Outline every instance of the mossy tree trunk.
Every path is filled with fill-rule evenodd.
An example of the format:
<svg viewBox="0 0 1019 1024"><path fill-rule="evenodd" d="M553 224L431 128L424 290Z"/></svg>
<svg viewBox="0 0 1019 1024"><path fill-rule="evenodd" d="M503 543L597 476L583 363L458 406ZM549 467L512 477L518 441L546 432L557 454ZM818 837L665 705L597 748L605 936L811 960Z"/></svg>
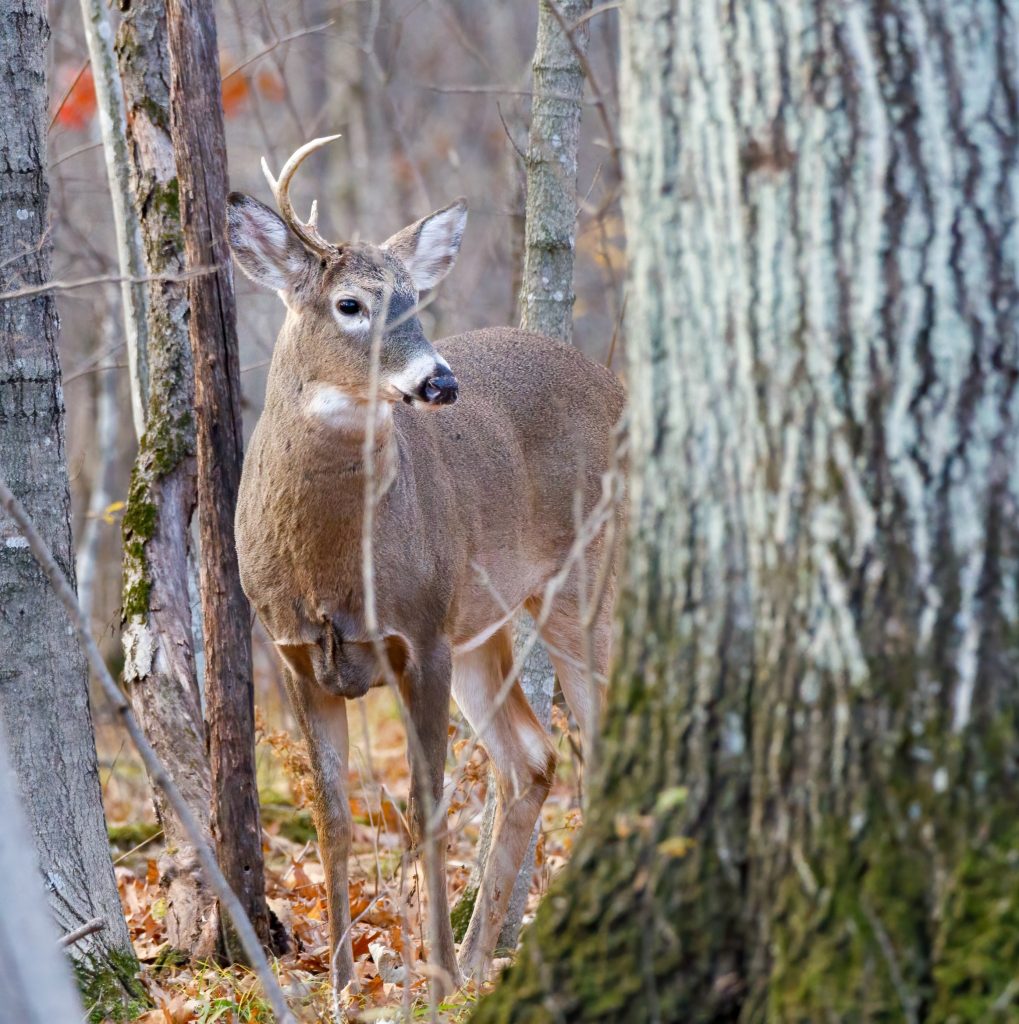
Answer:
<svg viewBox="0 0 1019 1024"><path fill-rule="evenodd" d="M478 1021L1005 1021L1019 1014L1015 967L1019 936L1015 799L1019 770L1019 525L1017 460L1019 126L1016 3L907 3L625 0L623 25L626 216L630 250L631 507L616 669L584 833L501 986L476 1012Z"/></svg>
<svg viewBox="0 0 1019 1024"><path fill-rule="evenodd" d="M170 73L164 0L125 0L115 49L127 108L126 137L132 199L142 236L146 274L163 279L148 283L147 357L148 398L142 403L145 427L133 472L124 522L123 640L125 653L124 679L141 726L211 842L209 763L196 667L188 581L191 520L196 501L195 461L194 378L188 331L187 283L168 279L183 272L185 263L176 167L170 130ZM200 959L214 955L216 937L214 901L201 872L195 851L160 789L154 788L154 800L166 843L158 867L167 898L167 939L176 948Z"/></svg>
<svg viewBox="0 0 1019 1024"><path fill-rule="evenodd" d="M65 613L14 522L0 514L0 720L47 892L48 910L65 933L99 916L106 925L72 948L87 1004L97 1016L123 1014L139 994L134 977L137 967L117 891L107 839L88 693L88 666ZM57 347L59 325L54 295L43 292L0 301L0 474L28 511L65 574L74 581L63 398ZM48 23L44 4L30 0L5 3L0 20L0 249L0 293L43 285L50 277L49 193L46 155Z"/></svg>

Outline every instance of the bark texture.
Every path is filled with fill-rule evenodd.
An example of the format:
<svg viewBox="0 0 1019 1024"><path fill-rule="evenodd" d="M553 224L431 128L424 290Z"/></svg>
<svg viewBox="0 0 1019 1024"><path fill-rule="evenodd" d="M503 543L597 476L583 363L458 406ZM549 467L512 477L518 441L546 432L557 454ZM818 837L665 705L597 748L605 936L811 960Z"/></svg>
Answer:
<svg viewBox="0 0 1019 1024"><path fill-rule="evenodd" d="M190 525L196 501L195 459L194 378L189 336L187 284L163 279L148 283L148 393L144 433L140 440L124 520L123 640L125 655L124 676L136 714L148 738L211 842L210 771L194 651L192 616L188 590ZM180 275L185 267L177 175L170 129L170 75L165 4L160 0L135 0L126 6L115 46L127 109L126 132L132 201L141 229L146 274L151 277ZM198 958L209 958L215 947L214 899L202 876L196 853L161 790L154 788L154 800L167 842L159 864L161 881L167 893L167 934L171 945Z"/></svg>
<svg viewBox="0 0 1019 1024"><path fill-rule="evenodd" d="M537 36L532 68L532 108L526 164L526 206L524 232L524 256L520 296L521 327L567 343L572 342L574 293L573 284L577 211L577 170L585 74L577 50L585 52L589 33L587 22L573 28L578 18L591 10L591 0L567 0L555 6L573 41L546 0L539 0ZM554 670L542 642L534 643L521 673L520 684L540 723L549 729L555 682ZM490 780L484 811L478 855L471 877L452 915L458 939L465 934L490 849L497 809L497 786ZM500 950L516 949L535 864L535 853L542 822L539 818L516 881L498 941ZM535 629L532 621L524 615L517 625L518 645Z"/></svg>
<svg viewBox="0 0 1019 1024"><path fill-rule="evenodd" d="M226 232L227 171L214 4L209 0L168 0L167 11L171 76L171 129L178 173L181 223L188 269L206 269L189 282L189 332L194 363L197 428L198 517L201 552L201 595L205 657L205 687L212 781L212 824L219 863L263 942L270 942L254 755L254 717L249 606L241 588L234 539L234 517L242 458L241 395L231 259ZM240 950L224 930L227 956L240 956Z"/></svg>
<svg viewBox="0 0 1019 1024"><path fill-rule="evenodd" d="M533 97L527 156L527 169L524 265L520 306L522 327L568 343L572 340L573 280L577 210L577 165L585 72L574 47L586 48L588 32L587 21L573 30L573 45L546 0L540 0L536 47L532 65ZM568 28L591 9L591 0L570 0L556 5Z"/></svg>
<svg viewBox="0 0 1019 1024"><path fill-rule="evenodd" d="M1019 760L1017 455L1019 130L1016 3L744 1L736 4L628 0L624 5L625 213L630 244L631 516L618 660L585 832L502 987L477 1012L478 1021L1005 1021L1019 1014L1013 964L1019 927L1014 800Z"/></svg>
<svg viewBox="0 0 1019 1024"><path fill-rule="evenodd" d="M88 698L88 674L84 657L59 603L14 524L0 514L0 717L47 890L50 910L62 932L71 931L92 918L103 917L107 927L77 944L73 951L89 1002L122 1001L131 985L136 965L119 901L107 841ZM65 573L74 579L62 393L57 350L58 323L53 295L39 294L21 299L0 301L0 473L26 507ZM0 273L0 292L45 282L50 272L46 154L46 50L49 34L44 5L30 0L6 3L0 23L0 251L5 254Z"/></svg>

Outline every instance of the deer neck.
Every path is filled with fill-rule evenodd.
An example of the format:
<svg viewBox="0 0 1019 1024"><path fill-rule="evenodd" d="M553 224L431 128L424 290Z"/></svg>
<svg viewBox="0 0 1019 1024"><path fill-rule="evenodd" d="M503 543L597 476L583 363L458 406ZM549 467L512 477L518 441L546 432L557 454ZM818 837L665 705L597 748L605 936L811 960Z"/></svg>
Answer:
<svg viewBox="0 0 1019 1024"><path fill-rule="evenodd" d="M264 412L275 421L274 433L277 437L301 440L287 444L286 457L294 471L343 478L346 493L362 493L362 484L372 480L377 495L383 495L393 483L399 462L398 435L395 429L391 404L385 401L365 402L355 398L341 385L330 380L329 368L317 365L313 359L300 359L300 354L278 349L270 372Z"/></svg>

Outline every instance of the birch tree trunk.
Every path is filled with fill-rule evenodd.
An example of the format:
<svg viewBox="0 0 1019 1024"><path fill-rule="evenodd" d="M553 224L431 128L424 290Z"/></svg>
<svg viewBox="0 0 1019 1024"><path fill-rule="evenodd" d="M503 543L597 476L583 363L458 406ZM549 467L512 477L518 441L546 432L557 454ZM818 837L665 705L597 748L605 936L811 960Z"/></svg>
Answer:
<svg viewBox="0 0 1019 1024"><path fill-rule="evenodd" d="M88 696L88 674L84 657L59 603L13 522L0 514L0 718L48 893L49 908L64 933L100 916L106 926L72 948L86 1002L112 1008L134 994L136 964L117 892L106 834ZM62 390L57 352L58 323L53 295L46 293L0 301L0 473L27 508L66 574L74 579ZM44 6L34 0L9 0L0 19L0 244L0 292L45 282L50 272L46 138L48 25Z"/></svg>
<svg viewBox="0 0 1019 1024"><path fill-rule="evenodd" d="M240 585L233 524L243 451L239 363L231 259L226 233L227 171L214 4L209 0L167 0L167 12L171 78L171 126L179 183L180 210L187 267L209 269L189 282L189 329L195 372L201 588L205 658L205 685L213 795L213 831L220 865L264 944L270 941L255 766L250 610ZM226 956L240 956L240 950L224 929Z"/></svg>
<svg viewBox="0 0 1019 1024"><path fill-rule="evenodd" d="M189 339L187 286L183 281L161 280L148 283L147 365L149 382L145 427L134 468L124 520L124 677L136 713L146 735L211 842L211 783L203 716L195 662L192 618L188 587L190 527L196 500L195 464L194 375ZM131 197L143 240L145 271L149 277L181 275L185 267L177 175L170 129L170 75L165 4L160 0L134 0L127 4L115 45L126 104L126 154L129 162ZM213 897L202 875L196 852L161 790L154 788L154 800L166 841L158 867L167 896L167 937L172 946L199 959L209 958L215 950L216 933Z"/></svg>
<svg viewBox="0 0 1019 1024"><path fill-rule="evenodd" d="M631 510L618 661L585 831L502 987L476 1014L477 1021L1006 1021L1019 1014L1015 967L1019 904L1015 867L1019 702L1017 383L1019 379L1019 144L1017 3L932 3L745 0L735 4L628 0L624 5L624 130L630 258Z"/></svg>
<svg viewBox="0 0 1019 1024"><path fill-rule="evenodd" d="M142 241L137 220L130 209L129 163L125 130L125 101L121 86L113 45L113 31L105 0L80 0L89 58L92 65L101 134L109 184L121 288L125 337L131 382L132 412L136 435L140 440L145 424L145 412L148 395L146 289L140 280L144 275Z"/></svg>
<svg viewBox="0 0 1019 1024"><path fill-rule="evenodd" d="M532 65L533 96L527 155L524 259L520 296L521 328L568 343L572 341L574 292L573 281L577 211L577 168L585 71L575 49L585 52L588 38L588 23L571 28L591 7L591 0L564 0L555 6L566 26L572 29L573 43L546 0L540 0L536 47ZM535 714L547 731L550 725L555 683L554 670L542 642L533 643L520 676L520 684ZM496 787L489 781L477 858L467 887L452 914L458 939L464 937L489 854L497 810ZM542 826L539 818L516 880L498 942L500 950L515 950L534 870L537 841ZM521 645L536 627L530 617L522 614L517 623L517 645Z"/></svg>

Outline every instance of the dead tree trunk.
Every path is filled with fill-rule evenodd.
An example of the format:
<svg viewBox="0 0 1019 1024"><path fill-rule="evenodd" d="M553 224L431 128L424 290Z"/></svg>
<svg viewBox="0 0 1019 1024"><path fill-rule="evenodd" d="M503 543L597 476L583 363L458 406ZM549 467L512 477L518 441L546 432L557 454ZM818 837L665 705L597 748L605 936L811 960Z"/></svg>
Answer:
<svg viewBox="0 0 1019 1024"><path fill-rule="evenodd" d="M64 933L100 916L107 926L75 946L73 950L86 999L112 1009L133 991L136 966L118 896L107 841L88 698L88 672L82 653L60 605L14 524L0 513L0 719L48 892L50 910ZM64 571L73 580L74 570L64 432L64 415L57 347L58 323L53 295L40 294L0 301L0 474L30 511ZM33 0L8 3L0 22L0 137L4 156L0 164L0 292L45 282L50 274L46 153L46 51L49 32L44 5Z"/></svg>
<svg viewBox="0 0 1019 1024"><path fill-rule="evenodd" d="M1019 5L999 4L745 0L737 4L626 0L624 26L624 115L631 306L628 340L633 472L620 650L587 821L572 860L544 905L517 964L475 1017L481 1021L995 1021L1019 1014L1014 958L1019 902L1014 869L1019 748L1019 473L1019 247L1013 219L1019 198L1019 71L1014 44Z"/></svg>
<svg viewBox="0 0 1019 1024"><path fill-rule="evenodd" d="M520 297L521 327L567 343L573 339L573 276L577 214L577 168L585 71L577 52L585 52L588 36L587 22L573 28L578 19L591 9L591 0L573 0L556 4L557 19L547 0L540 0L536 47L532 66L533 96L527 156L524 258ZM532 646L520 677L522 688L543 727L549 728L555 683L554 670L541 641ZM499 948L512 951L516 947L534 869L536 846L542 823L539 819L516 881L499 938ZM496 815L496 786L489 784L476 866L455 915L465 931L469 913L462 912L473 905L487 858ZM518 624L518 644L535 628L529 617L523 616Z"/></svg>
<svg viewBox="0 0 1019 1024"><path fill-rule="evenodd" d="M190 526L196 499L195 467L194 374L188 334L188 287L181 281L161 280L148 284L147 366L149 385L145 421L123 521L124 543L123 634L125 658L124 675L133 706L145 733L203 829L211 840L209 763L194 653L193 628L188 589ZM150 277L179 275L185 268L177 174L170 129L170 77L165 4L160 0L136 0L127 4L115 46L127 110L127 147L133 204L141 228L145 271ZM165 833L165 848L159 864L161 881L167 893L167 935L172 946L201 959L213 955L216 935L212 893L203 879L196 853L161 790L153 789L157 814Z"/></svg>
<svg viewBox="0 0 1019 1024"><path fill-rule="evenodd" d="M243 447L241 429L239 368L231 262L226 233L227 172L214 5L208 0L167 0L171 82L171 126L179 183L180 213L188 268L205 272L189 281L190 337L194 363L197 423L198 513L201 554L201 593L206 663L205 678L213 799L213 830L221 867L264 943L269 940L255 766L250 610L240 585L233 526ZM227 941L227 955L239 955L236 943Z"/></svg>

